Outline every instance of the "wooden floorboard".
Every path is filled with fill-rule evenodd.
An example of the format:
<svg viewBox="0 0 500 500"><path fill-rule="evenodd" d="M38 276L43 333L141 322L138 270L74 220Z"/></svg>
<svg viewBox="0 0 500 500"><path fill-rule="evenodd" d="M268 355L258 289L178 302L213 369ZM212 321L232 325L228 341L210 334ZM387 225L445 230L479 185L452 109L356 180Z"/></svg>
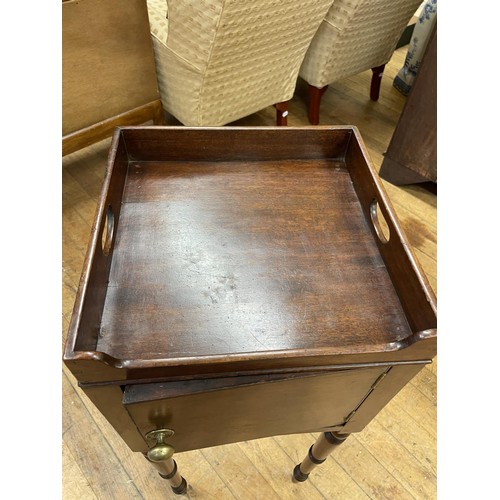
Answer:
<svg viewBox="0 0 500 500"><path fill-rule="evenodd" d="M433 363L422 370L377 416L362 433L352 436L302 483L291 482L293 466L302 460L317 434L281 436L176 454L176 460L189 485L187 498L206 499L308 499L436 499L436 436L437 364ZM62 413L63 498L71 499L143 498L147 499L178 498L140 454L132 453L114 430L78 387L76 381L67 369L63 368ZM62 339L64 343L103 177L110 143L109 139L64 157L62 172L63 259L62 268ZM351 124L359 128L377 172L406 99L392 87L392 80L403 63L407 46L397 51L385 69L379 102L374 103L369 100L370 71L331 85L323 99L320 118L320 124ZM382 181L402 226L433 289L437 291L436 251L437 245L437 195L418 185L397 187ZM299 80L295 95L289 106L289 126L307 125L307 87ZM239 125L274 125L276 111L271 107L235 123ZM177 124L176 119L170 118L166 123Z"/></svg>
<svg viewBox="0 0 500 500"><path fill-rule="evenodd" d="M63 498L67 498L70 496L77 497L83 500L93 500L97 499L95 494L87 479L75 460L72 452L63 439L62 446L62 492Z"/></svg>

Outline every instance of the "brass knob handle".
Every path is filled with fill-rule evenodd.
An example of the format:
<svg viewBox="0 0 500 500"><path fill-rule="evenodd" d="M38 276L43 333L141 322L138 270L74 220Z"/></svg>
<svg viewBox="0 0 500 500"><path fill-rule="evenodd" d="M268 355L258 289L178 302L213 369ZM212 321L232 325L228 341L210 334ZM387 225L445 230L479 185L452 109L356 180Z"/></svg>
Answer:
<svg viewBox="0 0 500 500"><path fill-rule="evenodd" d="M175 449L164 441L174 434L174 431L170 429L160 429L158 430L153 430L146 434L146 438L151 441L155 442L155 445L148 451L147 455L149 460L153 462L159 462L167 460L171 458L175 454Z"/></svg>

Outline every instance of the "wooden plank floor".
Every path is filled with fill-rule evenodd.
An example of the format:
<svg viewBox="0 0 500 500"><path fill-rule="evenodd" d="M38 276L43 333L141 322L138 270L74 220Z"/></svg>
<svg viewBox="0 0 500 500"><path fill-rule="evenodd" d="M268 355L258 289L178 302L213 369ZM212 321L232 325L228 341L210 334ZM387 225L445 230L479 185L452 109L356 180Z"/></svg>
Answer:
<svg viewBox="0 0 500 500"><path fill-rule="evenodd" d="M303 484L291 483L291 472L315 440L316 434L281 436L177 454L176 460L189 485L187 498L210 499L346 499L436 499L436 363L424 368L368 426L363 432L352 436ZM132 453L113 429L78 388L73 375L63 366L63 499L143 498L147 499L178 498L141 455ZM63 270L62 339L64 343L106 163L109 139L63 158ZM352 124L359 128L378 171L405 100L392 86L392 80L403 63L407 48L403 47L397 51L386 68L379 101L375 103L368 99L371 70L330 86L323 99L320 124ZM420 186L396 187L384 181L384 185L432 287L436 290L436 195ZM294 99L290 103L289 126L306 125L306 85L299 81ZM275 109L271 107L239 121L234 125L274 125Z"/></svg>

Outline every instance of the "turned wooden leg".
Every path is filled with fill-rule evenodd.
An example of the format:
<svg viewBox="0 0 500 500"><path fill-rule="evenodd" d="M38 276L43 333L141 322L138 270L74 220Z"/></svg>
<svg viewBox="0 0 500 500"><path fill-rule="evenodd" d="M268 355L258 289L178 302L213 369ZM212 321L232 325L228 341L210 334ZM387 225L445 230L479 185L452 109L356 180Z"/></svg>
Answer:
<svg viewBox="0 0 500 500"><path fill-rule="evenodd" d="M170 485L173 492L177 494L182 494L186 493L187 489L187 483L185 479L179 473L177 468L177 464L174 459L170 458L164 461L159 462L155 462L151 460L145 455L146 459L158 470L160 476L168 481Z"/></svg>
<svg viewBox="0 0 500 500"><path fill-rule="evenodd" d="M385 64L377 67L372 68L372 75L370 91L370 96L371 100L376 101L378 100L380 92L381 81L385 67Z"/></svg>
<svg viewBox="0 0 500 500"><path fill-rule="evenodd" d="M276 117L277 125L280 126L287 126L288 106L288 101L284 101L284 102L277 103L273 106L276 108Z"/></svg>
<svg viewBox="0 0 500 500"><path fill-rule="evenodd" d="M293 475L294 479L300 482L306 481L310 473L316 466L324 462L334 448L343 443L348 436L348 434L340 434L332 432L325 432L320 435L315 443L312 445L303 461L294 468Z"/></svg>
<svg viewBox="0 0 500 500"><path fill-rule="evenodd" d="M309 84L308 87L309 98L308 113L309 122L313 125L317 125L319 123L320 107L321 98L326 91L328 86L320 88L315 87Z"/></svg>
<svg viewBox="0 0 500 500"><path fill-rule="evenodd" d="M187 490L187 482L180 474L177 469L177 465L175 461L172 457L175 451L173 447L165 441L175 433L170 429L159 429L150 432L145 436L149 440L155 442L155 446L148 451L145 455L146 459L158 470L160 476L168 481L174 493L179 494L184 494Z"/></svg>

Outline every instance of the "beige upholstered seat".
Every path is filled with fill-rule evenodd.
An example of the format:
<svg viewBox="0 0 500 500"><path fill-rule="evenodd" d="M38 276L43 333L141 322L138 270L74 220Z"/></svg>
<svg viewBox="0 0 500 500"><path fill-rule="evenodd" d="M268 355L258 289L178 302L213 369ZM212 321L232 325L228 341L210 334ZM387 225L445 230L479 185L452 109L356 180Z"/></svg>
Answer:
<svg viewBox="0 0 500 500"><path fill-rule="evenodd" d="M148 6L159 88L163 107L185 125L194 126L212 126L223 125L258 111L268 106L288 101L293 95L300 66L311 40L333 1L331 0L170 0L148 0ZM280 105L277 109L285 110L287 105Z"/></svg>
<svg viewBox="0 0 500 500"><path fill-rule="evenodd" d="M335 0L313 39L302 64L299 74L309 85L309 121L316 125L319 120L319 106L321 97L331 83L369 69L373 70L372 83L370 97L374 100L378 99L381 78L385 65L389 60L404 29L423 0Z"/></svg>

